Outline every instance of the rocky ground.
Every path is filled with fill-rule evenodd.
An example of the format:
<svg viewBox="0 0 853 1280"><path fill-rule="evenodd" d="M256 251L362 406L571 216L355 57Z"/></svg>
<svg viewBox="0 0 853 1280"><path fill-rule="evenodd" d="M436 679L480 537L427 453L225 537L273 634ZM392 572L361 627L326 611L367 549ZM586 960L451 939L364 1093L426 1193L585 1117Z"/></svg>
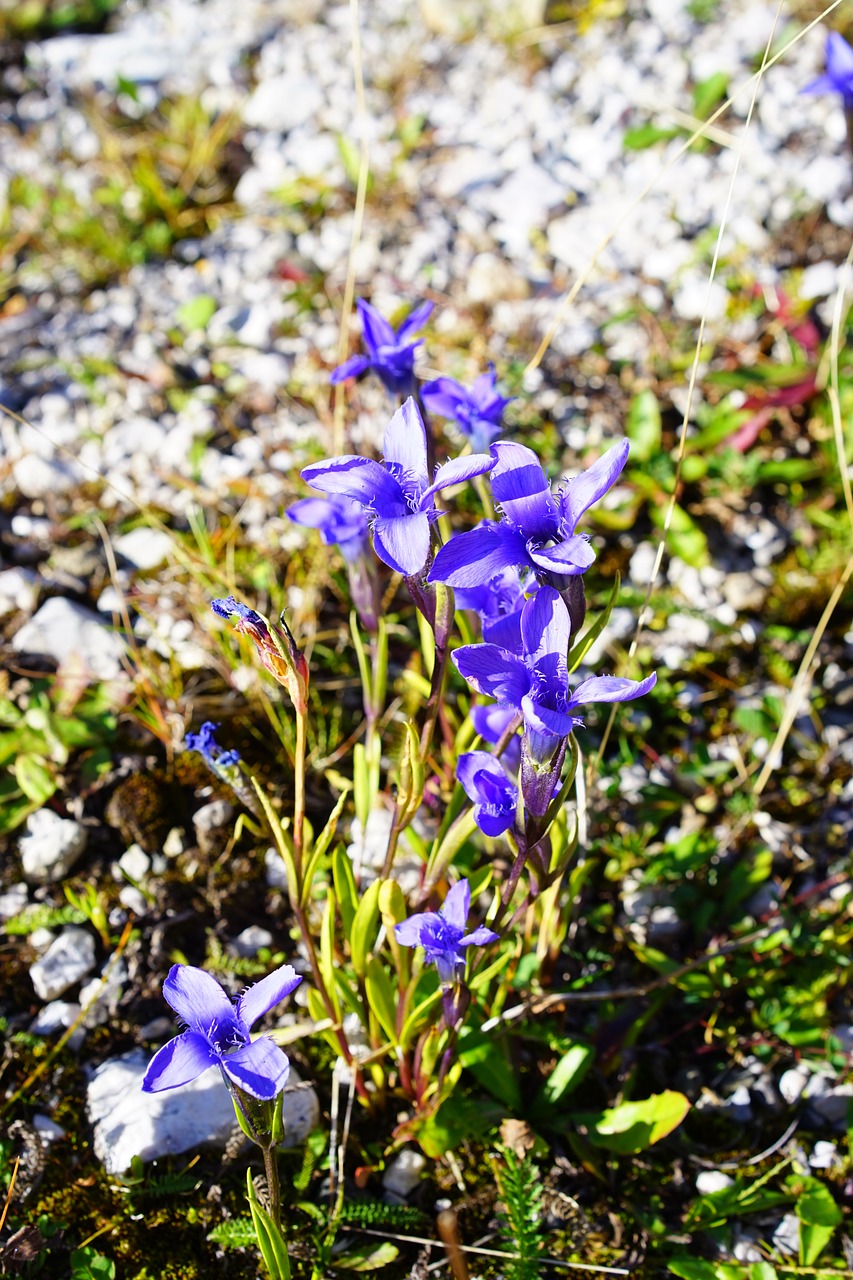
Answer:
<svg viewBox="0 0 853 1280"><path fill-rule="evenodd" d="M797 682L797 670L851 548L825 386L829 336L853 226L850 155L840 102L800 92L822 69L824 26L806 31L752 87L766 48L778 53L816 13L737 1L588 4L545 16L538 2L363 4L360 15L366 111L354 88L351 7L305 0L152 0L95 16L88 30L51 28L54 10L9 18L0 89L0 371L0 621L4 650L0 760L2 891L6 1112L21 1128L2 1142L3 1173L30 1139L11 1225L56 1219L69 1240L76 1203L56 1190L62 1169L97 1178L211 1143L233 1156L231 1103L209 1076L184 1093L144 1096L137 1088L152 1048L169 1034L158 986L176 953L242 980L292 955L276 855L232 840L236 809L180 744L204 718L226 719L264 770L272 759L249 712L263 689L255 668L235 656L205 601L224 586L277 599L326 665L326 703L341 695L344 728L358 701L341 644L341 587L324 558L285 517L303 463L328 453L334 436L328 377L337 360L361 143L368 143L371 182L354 260L357 293L391 316L421 297L436 302L419 372L471 380L492 360L511 395L510 431L540 448L554 474L575 471L654 401L659 417L595 527L603 581L620 569L624 592L588 664L612 663L627 647L652 577L700 320L706 327L687 427L693 443L638 659L660 673L656 721L629 720L595 783L591 847L607 871L576 944L602 951L618 929L620 963L654 977L654 952L686 960L752 928L786 930L766 966L788 969L788 982L743 972L732 995L682 990L686 1008L637 1052L663 1061L709 1124L675 1157L678 1211L736 1185L752 1157L767 1152L847 1198L852 1007L847 989L853 777L850 591L824 634L783 755L746 805ZM750 1198L733 1199L720 1224L696 1211L703 1243L682 1250L743 1265L803 1256L795 1191L749 1216ZM295 1059L312 1080L288 1095L290 1141L298 1146L329 1110L328 1064L298 1050ZM381 388L369 381L347 387L347 448L376 449L390 411ZM645 1205L609 1259L657 1275L649 1185L635 1171L631 1188ZM557 1141L546 1167L558 1190L582 1200L583 1160ZM621 1208L612 1172L586 1207L597 1224ZM840 326L842 430L853 418L846 322ZM417 1201L428 1212L454 1179L438 1172ZM128 1226L122 1275L141 1276L138 1240ZM564 313L560 301L611 232L578 296ZM690 149L686 139L729 95L734 102ZM410 1195L415 1179L389 1165L385 1190ZM232 1274L235 1256L210 1248L207 1274ZM119 1211L100 1190L91 1231ZM668 1238L696 1240L666 1205ZM541 364L527 367L542 336L560 318ZM313 812L329 810L322 776L313 781ZM707 280L721 222L718 272Z"/></svg>

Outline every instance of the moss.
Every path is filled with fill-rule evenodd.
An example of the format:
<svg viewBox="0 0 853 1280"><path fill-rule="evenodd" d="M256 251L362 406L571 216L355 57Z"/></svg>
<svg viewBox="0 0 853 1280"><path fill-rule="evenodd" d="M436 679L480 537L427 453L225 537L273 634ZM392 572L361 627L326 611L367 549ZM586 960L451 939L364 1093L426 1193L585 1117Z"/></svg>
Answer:
<svg viewBox="0 0 853 1280"><path fill-rule="evenodd" d="M105 816L108 823L119 830L123 840L128 844L137 843L147 852L156 852L160 850L165 839L172 827L179 824L183 813L183 805L179 794L161 770L154 770L149 773L134 774L124 780L113 793L107 806Z"/></svg>

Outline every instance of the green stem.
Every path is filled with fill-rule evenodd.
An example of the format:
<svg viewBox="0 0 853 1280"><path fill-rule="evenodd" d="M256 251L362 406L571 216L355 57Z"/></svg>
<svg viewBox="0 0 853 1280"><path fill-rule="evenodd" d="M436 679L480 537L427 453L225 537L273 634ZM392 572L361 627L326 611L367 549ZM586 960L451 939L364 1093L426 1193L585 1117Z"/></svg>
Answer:
<svg viewBox="0 0 853 1280"><path fill-rule="evenodd" d="M271 1144L262 1147L265 1170L265 1175L269 1198L269 1213L276 1227L280 1232L281 1226L281 1206L280 1187L277 1164L275 1146Z"/></svg>
<svg viewBox="0 0 853 1280"><path fill-rule="evenodd" d="M298 879L297 892L302 893L302 854L303 850L306 790L307 707L301 708L296 706L296 737L294 767L294 810L293 831L294 859Z"/></svg>

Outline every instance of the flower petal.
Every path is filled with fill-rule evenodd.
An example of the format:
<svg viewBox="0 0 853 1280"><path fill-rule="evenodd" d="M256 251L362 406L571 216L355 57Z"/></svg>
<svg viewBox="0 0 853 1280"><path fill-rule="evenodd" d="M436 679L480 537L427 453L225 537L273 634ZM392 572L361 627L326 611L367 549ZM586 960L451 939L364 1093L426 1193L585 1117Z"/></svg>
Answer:
<svg viewBox="0 0 853 1280"><path fill-rule="evenodd" d="M420 572L428 560L430 545L430 524L426 514L412 513L404 516L376 518L373 530L374 550L379 559L396 571L410 577Z"/></svg>
<svg viewBox="0 0 853 1280"><path fill-rule="evenodd" d="M501 442L490 446L495 462L491 476L492 491L495 502L507 522L522 533L525 539L547 539L556 537L558 532L558 509L551 492L549 483L537 456L531 449L515 443Z"/></svg>
<svg viewBox="0 0 853 1280"><path fill-rule="evenodd" d="M422 938L426 935L433 936L435 930L441 926L441 919L437 912L426 912L416 914L395 925L395 936L402 945L411 946L423 945Z"/></svg>
<svg viewBox="0 0 853 1280"><path fill-rule="evenodd" d="M429 483L427 467L427 447L425 427L418 407L413 397L409 396L394 414L386 428L383 440L383 453L386 464L399 469L398 479L406 494L416 500ZM411 485L406 484L407 479L415 483Z"/></svg>
<svg viewBox="0 0 853 1280"><path fill-rule="evenodd" d="M656 684L656 673L640 681L609 676L592 676L581 682L572 692L570 706L578 706L594 702L620 702L637 698L648 692Z"/></svg>
<svg viewBox="0 0 853 1280"><path fill-rule="evenodd" d="M222 987L210 974L194 966L175 964L170 970L163 984L163 996L189 1029L207 1035L212 1027L225 1028L236 1025L234 1006Z"/></svg>
<svg viewBox="0 0 853 1280"><path fill-rule="evenodd" d="M479 692L509 706L520 707L522 698L529 692L531 685L531 675L523 661L509 652L491 644L479 644L458 647L450 656L462 676Z"/></svg>
<svg viewBox="0 0 853 1280"><path fill-rule="evenodd" d="M438 553L428 576L428 581L443 581L454 587L470 588L485 583L506 569L518 565L530 565L530 559L525 539L519 532L505 524L485 523L477 528L454 536Z"/></svg>
<svg viewBox="0 0 853 1280"><path fill-rule="evenodd" d="M268 1037L262 1036L240 1048L237 1052L222 1058L222 1066L233 1082L252 1096L261 1100L272 1100L282 1091L288 1079L290 1068L289 1060L283 1050Z"/></svg>
<svg viewBox="0 0 853 1280"><path fill-rule="evenodd" d="M595 552L591 546L587 537L583 535L572 535L564 541L552 546L531 551L530 558L538 568L564 576L571 576L583 573L595 560Z"/></svg>
<svg viewBox="0 0 853 1280"><path fill-rule="evenodd" d="M583 723L582 718L537 702L531 697L525 697L522 704L526 732L544 736L550 739L555 739L554 748L557 744L556 740L567 738L573 729Z"/></svg>
<svg viewBox="0 0 853 1280"><path fill-rule="evenodd" d="M546 660L555 656L561 660L563 674L561 686L557 692L566 693L568 675L566 661L571 633L568 609L557 591L549 586L542 586L537 593L527 600L522 610L521 625L523 652L528 665L538 671L548 664Z"/></svg>
<svg viewBox="0 0 853 1280"><path fill-rule="evenodd" d="M249 1029L255 1022L292 992L301 981L301 977L291 965L285 964L242 992L237 1002L237 1014Z"/></svg>
<svg viewBox="0 0 853 1280"><path fill-rule="evenodd" d="M445 898L440 914L451 928L457 930L460 936L464 931L470 908L470 886L467 879L462 879L452 886Z"/></svg>
<svg viewBox="0 0 853 1280"><path fill-rule="evenodd" d="M358 376L370 368L370 360L363 355L356 354L334 369L330 376L330 384L336 385L349 379Z"/></svg>
<svg viewBox="0 0 853 1280"><path fill-rule="evenodd" d="M456 776L469 798L474 802L482 803L486 800L478 780L480 774L493 775L506 785L508 781L507 775L496 759L490 753L480 750L476 750L461 754L457 763Z"/></svg>
<svg viewBox="0 0 853 1280"><path fill-rule="evenodd" d="M390 323L384 319L376 309L362 299L357 299L357 307L361 320L365 344L373 356L381 346L396 346L396 336Z"/></svg>
<svg viewBox="0 0 853 1280"><path fill-rule="evenodd" d="M488 837L497 838L512 826L515 820L515 812L508 809L496 812L483 805L476 805L474 809L474 819L480 830Z"/></svg>
<svg viewBox="0 0 853 1280"><path fill-rule="evenodd" d="M610 449L591 466L569 481L561 489L559 496L560 513L564 522L564 533L568 535L573 533L580 516L602 497L615 482L627 462L630 446L628 441L624 440Z"/></svg>
<svg viewBox="0 0 853 1280"><path fill-rule="evenodd" d="M485 926L480 926L469 934L463 937L458 944L461 947L467 947L471 945L479 946L483 946L498 940L500 935Z"/></svg>
<svg viewBox="0 0 853 1280"><path fill-rule="evenodd" d="M179 1087L195 1079L219 1060L211 1043L202 1035L194 1031L188 1031L170 1041L155 1053L146 1071L141 1087L144 1092L156 1092Z"/></svg>
<svg viewBox="0 0 853 1280"><path fill-rule="evenodd" d="M471 454L447 462L438 468L433 485L424 492L420 501L421 510L425 509L426 503L432 504L432 494L454 484L462 483L476 476L482 475L491 470L494 461L489 454Z"/></svg>
<svg viewBox="0 0 853 1280"><path fill-rule="evenodd" d="M320 491L332 494L339 494L359 502L367 508L389 514L402 514L409 509L404 495L396 479L378 462L353 455L344 455L305 467L301 473L304 480Z"/></svg>
<svg viewBox="0 0 853 1280"><path fill-rule="evenodd" d="M853 89L853 48L838 31L831 30L827 33L825 50L826 70L833 81L836 91L850 93Z"/></svg>
<svg viewBox="0 0 853 1280"><path fill-rule="evenodd" d="M424 301L413 308L396 332L396 342L401 343L409 341L411 336L420 330L429 318L434 308L434 304L430 301Z"/></svg>
<svg viewBox="0 0 853 1280"><path fill-rule="evenodd" d="M454 419L461 406L466 406L469 402L469 397L464 387L454 379L442 376L424 385L421 391L421 396L424 403L429 412L445 418Z"/></svg>

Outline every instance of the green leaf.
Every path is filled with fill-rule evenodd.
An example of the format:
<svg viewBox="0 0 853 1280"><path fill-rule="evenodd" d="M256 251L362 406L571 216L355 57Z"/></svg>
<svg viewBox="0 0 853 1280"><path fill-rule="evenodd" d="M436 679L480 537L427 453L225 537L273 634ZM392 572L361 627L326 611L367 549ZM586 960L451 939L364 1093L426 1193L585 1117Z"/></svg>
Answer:
<svg viewBox="0 0 853 1280"><path fill-rule="evenodd" d="M713 111L726 97L728 88L728 75L723 72L719 72L696 84L693 91L694 113L701 120L707 119Z"/></svg>
<svg viewBox="0 0 853 1280"><path fill-rule="evenodd" d="M647 123L627 130L623 136L623 147L627 150L641 150L649 148L660 141L669 140L680 135L680 130L660 127L651 123Z"/></svg>
<svg viewBox="0 0 853 1280"><path fill-rule="evenodd" d="M397 1039L396 1023L397 1005L395 987L378 957L372 956L368 964L364 979L368 1005L378 1020L389 1040L396 1045Z"/></svg>
<svg viewBox="0 0 853 1280"><path fill-rule="evenodd" d="M345 937L349 942L358 905L358 894L352 862L343 845L339 845L333 854L332 865L333 880Z"/></svg>
<svg viewBox="0 0 853 1280"><path fill-rule="evenodd" d="M277 1226L258 1200L252 1177L251 1170L247 1170L248 1200L253 1223L262 1257L273 1280L290 1280L291 1275L286 1245Z"/></svg>
<svg viewBox="0 0 853 1280"><path fill-rule="evenodd" d="M181 305L176 312L176 319L179 325L187 332L205 330L218 308L218 304L215 298L209 295L198 295Z"/></svg>
<svg viewBox="0 0 853 1280"><path fill-rule="evenodd" d="M351 955L353 967L358 977L363 978L365 974L367 954L372 948L378 931L379 909L379 894L382 881L377 879L367 889L359 904L353 921L350 940Z"/></svg>
<svg viewBox="0 0 853 1280"><path fill-rule="evenodd" d="M341 1017L335 987L336 968L334 947L335 937L335 899L333 891L328 891L321 927L320 941L319 964L326 990L335 1006L336 1016Z"/></svg>
<svg viewBox="0 0 853 1280"><path fill-rule="evenodd" d="M41 757L34 755L21 755L15 762L14 773L20 788L31 802L40 807L53 795L56 789L56 783L53 773Z"/></svg>
<svg viewBox="0 0 853 1280"><path fill-rule="evenodd" d="M417 1138L427 1157L438 1159L470 1137L481 1138L498 1123L504 1114L504 1109L481 1099L477 1100L455 1093L446 1099L435 1113L427 1118L422 1124L414 1126Z"/></svg>
<svg viewBox="0 0 853 1280"><path fill-rule="evenodd" d="M763 1261L755 1263L750 1267L749 1274L749 1280L778 1280L776 1269L769 1263Z"/></svg>
<svg viewBox="0 0 853 1280"><path fill-rule="evenodd" d="M71 1269L71 1280L114 1280L116 1270L114 1262L100 1254L90 1246L85 1246L72 1252L70 1257Z"/></svg>
<svg viewBox="0 0 853 1280"><path fill-rule="evenodd" d="M679 1257L670 1259L667 1265L670 1272L684 1280L718 1280L718 1274L716 1266L711 1262L699 1259L687 1257Z"/></svg>
<svg viewBox="0 0 853 1280"><path fill-rule="evenodd" d="M641 1101L623 1103L596 1116L583 1118L589 1127L588 1138L594 1145L604 1147L619 1154L635 1153L646 1149L670 1134L684 1119L690 1109L690 1101L680 1092L669 1090Z"/></svg>
<svg viewBox="0 0 853 1280"><path fill-rule="evenodd" d="M543 1086L542 1095L544 1101L550 1106L555 1106L578 1086L592 1065L595 1055L592 1046L580 1044L574 1044L563 1055Z"/></svg>
<svg viewBox="0 0 853 1280"><path fill-rule="evenodd" d="M830 1240L836 1227L842 1220L842 1213L828 1188L815 1179L807 1179L805 1188L795 1204L795 1212L801 1223L800 1240L800 1264L806 1266L812 1266Z"/></svg>
<svg viewBox="0 0 853 1280"><path fill-rule="evenodd" d="M632 464L647 462L660 451L662 430L661 414L657 399L653 391L645 388L633 398L629 409L626 426L626 433L631 445L630 460Z"/></svg>
<svg viewBox="0 0 853 1280"><path fill-rule="evenodd" d="M302 903L305 907L310 900L312 884L318 865L326 853L336 832L337 824L349 791L345 790L340 795L322 831L315 841L309 857L304 868L304 882L302 888Z"/></svg>
<svg viewBox="0 0 853 1280"><path fill-rule="evenodd" d="M471 1071L480 1084L494 1097L512 1111L519 1111L523 1105L519 1086L507 1057L504 1046L489 1035L482 1035L477 1028L465 1026L460 1037L459 1060L466 1069Z"/></svg>
<svg viewBox="0 0 853 1280"><path fill-rule="evenodd" d="M385 1266L395 1261L399 1254L398 1248L390 1242L385 1241L379 1244L365 1244L348 1250L346 1254L334 1258L334 1267L343 1269L361 1272L375 1270Z"/></svg>

